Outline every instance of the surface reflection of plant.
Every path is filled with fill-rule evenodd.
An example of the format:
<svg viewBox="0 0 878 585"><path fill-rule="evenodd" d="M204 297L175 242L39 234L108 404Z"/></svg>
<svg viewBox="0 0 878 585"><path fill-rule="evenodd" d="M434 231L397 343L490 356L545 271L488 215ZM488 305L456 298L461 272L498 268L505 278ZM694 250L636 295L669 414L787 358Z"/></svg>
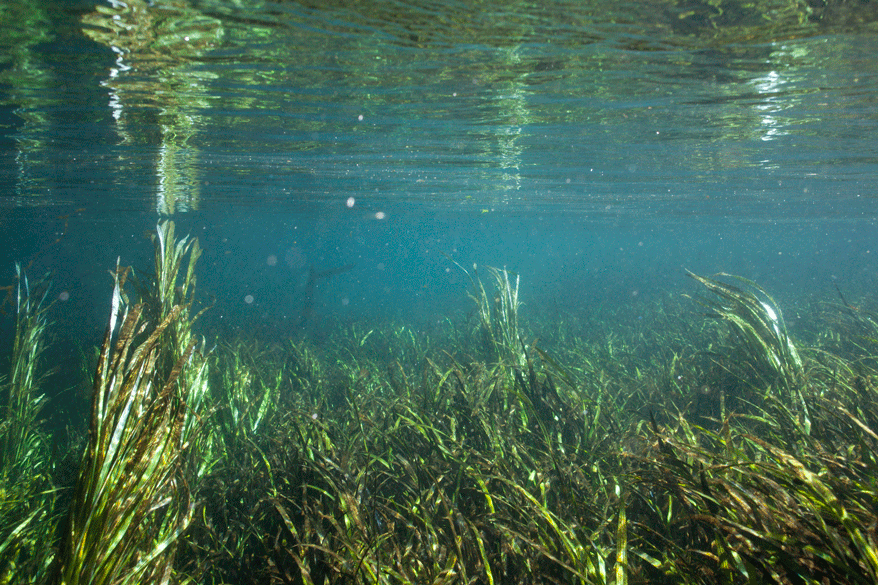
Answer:
<svg viewBox="0 0 878 585"><path fill-rule="evenodd" d="M54 74L54 67L46 62L38 47L51 41L54 35L50 16L41 2L26 0L5 2L0 13L0 81L4 88L3 100L13 104L15 116L21 119L21 124L12 135L15 142L14 162L17 173L15 188L15 195L29 197L43 195L46 190L40 188L43 180L50 174L46 148L51 142L51 117L48 112L65 97L52 90L58 86Z"/></svg>
<svg viewBox="0 0 878 585"><path fill-rule="evenodd" d="M113 111L117 131L124 142L137 143L145 133L134 130L142 124L153 128L157 120L161 132L156 169L158 184L156 207L160 213L170 215L176 212L197 209L199 204L198 149L190 142L200 126L198 111L208 107L205 83L215 76L194 69L195 61L219 42L224 32L220 21L206 16L185 2L177 1L150 2L133 0L109 5L98 5L94 12L83 16L84 32L95 41L112 49L117 59L115 68L103 83L111 92L110 107Z"/></svg>

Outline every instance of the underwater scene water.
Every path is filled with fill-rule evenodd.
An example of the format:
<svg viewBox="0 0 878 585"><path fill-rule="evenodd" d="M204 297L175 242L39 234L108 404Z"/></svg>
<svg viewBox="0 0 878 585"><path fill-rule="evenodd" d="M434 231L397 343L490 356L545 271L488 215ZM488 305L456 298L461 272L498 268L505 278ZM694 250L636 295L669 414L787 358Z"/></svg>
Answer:
<svg viewBox="0 0 878 585"><path fill-rule="evenodd" d="M483 584L580 583L878 583L878 207L878 3L858 0L691 0L500 2L181 0L0 0L0 543L0 583L442 583Z"/></svg>

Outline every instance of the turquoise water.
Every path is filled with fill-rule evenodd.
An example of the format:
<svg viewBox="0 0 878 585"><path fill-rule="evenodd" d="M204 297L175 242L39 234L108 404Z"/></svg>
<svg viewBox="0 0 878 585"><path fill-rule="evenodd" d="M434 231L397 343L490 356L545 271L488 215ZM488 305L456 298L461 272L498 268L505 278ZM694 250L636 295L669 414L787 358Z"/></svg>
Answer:
<svg viewBox="0 0 878 585"><path fill-rule="evenodd" d="M79 573L77 522L91 519L81 550L119 560L120 526L137 526L124 537L133 556L196 582L439 582L502 583L747 581L874 582L874 564L875 390L878 116L878 3L855 0L709 0L474 2L187 0L0 0L0 294L0 534L0 582L34 581L54 570ZM146 302L141 328L116 326L114 358L96 367L118 264L150 283L155 253L147 236L168 220L201 244L193 306L177 304L181 320L159 334L157 303ZM46 294L45 352L33 359L14 358L16 262L29 275L33 301ZM35 336L17 347L40 348ZM197 313L191 341L185 325Z"/></svg>
<svg viewBox="0 0 878 585"><path fill-rule="evenodd" d="M158 1L52 3L22 0L4 3L0 41L0 198L0 274L11 283L15 261L35 275L52 271L59 316L70 336L90 344L105 326L110 289L107 271L117 260L147 270L152 248L141 235L166 216L202 242L199 289L213 307L203 318L204 329L225 332L263 330L286 336L302 328L302 312L351 320L403 319L424 326L468 304L466 278L443 254L463 263L507 267L521 276L524 309L558 314L583 305L615 307L692 290L683 269L705 274L725 271L751 278L787 302L874 288L878 143L878 12L874 4L765 2L493 3ZM308 271L332 271L348 267L308 288Z"/></svg>

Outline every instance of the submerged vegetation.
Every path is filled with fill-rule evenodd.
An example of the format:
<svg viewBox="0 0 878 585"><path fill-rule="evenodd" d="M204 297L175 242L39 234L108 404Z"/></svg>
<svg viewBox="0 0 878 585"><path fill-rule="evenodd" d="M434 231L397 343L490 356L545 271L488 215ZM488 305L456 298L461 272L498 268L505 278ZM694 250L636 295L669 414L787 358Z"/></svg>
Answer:
<svg viewBox="0 0 878 585"><path fill-rule="evenodd" d="M48 416L40 360L48 328L45 282L32 287L20 273L10 371L3 380L0 437L0 583L455 583L506 584L553 583L878 583L878 411L877 318L846 303L822 308L835 331L813 333L826 347L804 347L788 331L778 304L754 283L733 276L691 277L699 284L698 302L674 298L641 319L603 317L543 324L539 341L519 314L519 279L505 270L489 269L489 283L469 271L476 311L472 321L447 319L429 334L404 326L337 325L322 345L303 337L283 340L225 339L207 345L195 333L195 270L200 251L196 240L175 238L173 223L165 222L154 233L155 273L147 278L117 266L109 323L94 372L90 424L75 486L60 481L40 418Z"/></svg>

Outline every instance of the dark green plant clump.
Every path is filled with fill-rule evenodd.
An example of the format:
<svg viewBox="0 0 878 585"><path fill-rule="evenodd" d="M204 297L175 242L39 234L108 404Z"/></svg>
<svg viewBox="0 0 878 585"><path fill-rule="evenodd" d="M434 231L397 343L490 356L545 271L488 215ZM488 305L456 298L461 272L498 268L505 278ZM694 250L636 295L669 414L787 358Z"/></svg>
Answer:
<svg viewBox="0 0 878 585"><path fill-rule="evenodd" d="M402 325L337 324L320 345L304 336L270 343L256 339L218 339L211 351L193 331L195 268L200 252L196 240L175 238L172 223L162 223L154 236L156 272L126 292L131 270L117 267L110 321L94 377L90 427L76 485L63 499L52 480L53 461L39 422L46 414L39 370L48 308L21 275L11 373L3 380L0 473L0 583L406 583L516 584L545 583L802 583L878 583L878 405L875 316L846 302L815 310L811 347L795 342L776 302L752 282L724 274L710 279L692 274L701 295L697 302L676 297L630 320L623 311L528 323L520 314L519 279L505 270L489 269L490 283L470 272L475 319L447 320L427 333Z"/></svg>

